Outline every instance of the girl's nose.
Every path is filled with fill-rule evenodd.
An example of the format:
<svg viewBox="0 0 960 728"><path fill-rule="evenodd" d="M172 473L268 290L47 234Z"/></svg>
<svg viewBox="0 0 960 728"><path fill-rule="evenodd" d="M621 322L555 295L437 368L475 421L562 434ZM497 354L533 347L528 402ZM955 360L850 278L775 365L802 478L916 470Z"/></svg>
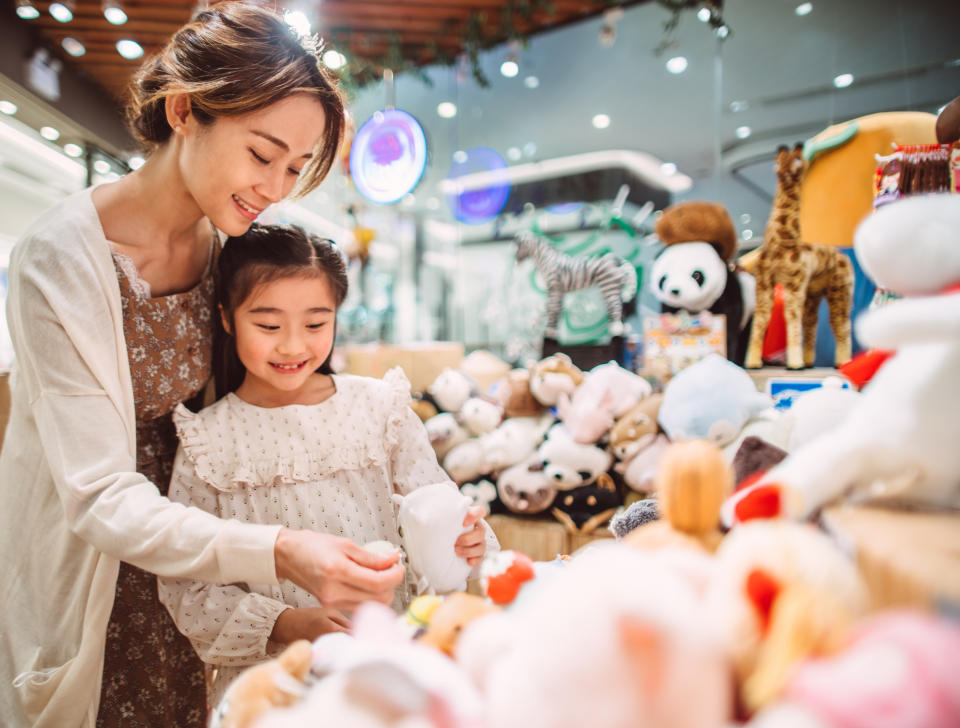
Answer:
<svg viewBox="0 0 960 728"><path fill-rule="evenodd" d="M277 342L277 352L281 354L299 354L303 352L302 339L298 331L289 331Z"/></svg>

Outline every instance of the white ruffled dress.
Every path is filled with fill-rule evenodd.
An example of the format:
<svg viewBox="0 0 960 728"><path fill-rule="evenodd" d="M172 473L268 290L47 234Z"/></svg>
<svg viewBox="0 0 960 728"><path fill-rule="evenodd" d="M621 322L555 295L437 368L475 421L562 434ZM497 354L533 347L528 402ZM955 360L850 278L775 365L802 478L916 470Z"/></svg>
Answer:
<svg viewBox="0 0 960 728"><path fill-rule="evenodd" d="M382 539L400 545L392 493L406 494L423 485L450 481L437 460L422 423L409 406L409 381L398 367L380 379L334 374L335 394L320 404L264 408L248 404L232 393L195 415L181 405L173 415L181 441L168 494L171 499L206 510L222 518L325 532L346 537L359 544ZM246 667L275 655L279 648L267 640L280 613L288 607L312 607L320 604L312 595L287 581L274 586L254 584L212 585L197 581L159 578L159 594L181 631L188 636L203 660L220 668L210 697L216 705L229 682ZM404 607L413 594L410 580L398 590L395 607Z"/></svg>

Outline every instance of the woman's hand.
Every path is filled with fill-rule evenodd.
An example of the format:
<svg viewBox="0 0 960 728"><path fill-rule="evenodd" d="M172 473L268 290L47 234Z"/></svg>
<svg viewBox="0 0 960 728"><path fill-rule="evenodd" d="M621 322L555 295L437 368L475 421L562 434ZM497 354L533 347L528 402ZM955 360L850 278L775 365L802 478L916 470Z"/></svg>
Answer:
<svg viewBox="0 0 960 728"><path fill-rule="evenodd" d="M278 617L270 636L270 640L282 644L289 644L299 639L304 639L312 641L322 635L334 632L345 632L349 630L350 620L346 615L335 609L318 607L314 608L292 608L284 610Z"/></svg>
<svg viewBox="0 0 960 728"><path fill-rule="evenodd" d="M279 579L286 579L307 590L327 608L351 610L363 602L373 600L389 605L393 601L395 588L403 581L404 567L399 563L400 551L384 556L375 555L345 538L304 530L281 529L275 545L276 572Z"/></svg>
<svg viewBox="0 0 960 728"><path fill-rule="evenodd" d="M474 506L469 509L463 523L464 528L473 526L469 531L462 534L455 543L455 552L458 556L466 558L469 566L476 566L482 561L486 548L486 534L484 524L482 520L485 510L480 506Z"/></svg>

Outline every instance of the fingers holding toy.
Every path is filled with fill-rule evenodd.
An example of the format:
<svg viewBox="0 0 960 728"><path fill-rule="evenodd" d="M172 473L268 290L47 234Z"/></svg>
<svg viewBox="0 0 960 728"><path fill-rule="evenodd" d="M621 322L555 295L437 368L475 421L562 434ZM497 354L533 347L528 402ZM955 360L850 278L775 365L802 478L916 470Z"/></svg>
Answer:
<svg viewBox="0 0 960 728"><path fill-rule="evenodd" d="M482 518L484 511L482 507L471 507L464 518L463 527L471 529L460 535L455 544L455 551L458 557L466 558L469 566L477 566L482 560L486 550L486 532Z"/></svg>

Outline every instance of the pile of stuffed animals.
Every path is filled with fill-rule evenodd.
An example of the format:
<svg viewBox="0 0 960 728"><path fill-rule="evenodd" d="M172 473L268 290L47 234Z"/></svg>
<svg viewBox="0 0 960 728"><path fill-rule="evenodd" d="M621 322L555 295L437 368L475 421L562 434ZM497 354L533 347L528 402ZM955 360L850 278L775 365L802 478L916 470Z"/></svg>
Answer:
<svg viewBox="0 0 960 728"><path fill-rule="evenodd" d="M710 356L682 371L656 394L648 381L611 363L582 373L560 354L509 375L483 397L461 372L445 371L429 390L440 411L426 425L447 469L466 495L528 514L550 512L579 528L604 518L616 508L617 485L607 483L610 472L647 496L614 516L615 539L598 540L570 556L539 563L511 550L489 554L480 568L481 594L463 592L464 571L445 574L453 593L420 596L403 616L372 603L355 612L352 631L292 645L277 659L250 669L230 688L213 723L220 728L289 728L318 725L411 728L581 728L729 728L946 728L960 724L960 627L952 610L880 609L851 554L818 528L811 515L837 500L879 498L922 507L960 508L960 291L960 195L943 195L902 200L878 210L857 230L856 254L871 278L904 297L864 316L857 323L860 340L894 352L861 391L833 384L799 396L786 413L779 412L743 369L721 356ZM403 534L412 561L430 561L413 546L418 526L409 519ZM467 499L454 493L449 507L465 509Z"/></svg>

